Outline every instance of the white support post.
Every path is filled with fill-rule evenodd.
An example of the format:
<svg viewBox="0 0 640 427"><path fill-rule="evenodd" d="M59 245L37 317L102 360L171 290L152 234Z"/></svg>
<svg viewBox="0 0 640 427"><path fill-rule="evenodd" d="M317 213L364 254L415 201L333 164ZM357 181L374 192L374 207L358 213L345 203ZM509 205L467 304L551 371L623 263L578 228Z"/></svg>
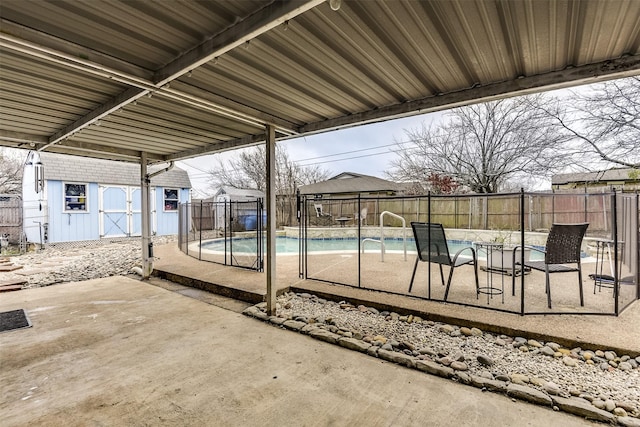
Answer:
<svg viewBox="0 0 640 427"><path fill-rule="evenodd" d="M276 314L276 209L275 179L276 155L275 129L273 125L266 125L266 194L267 228L266 237L267 241L266 250L266 278L267 290L266 294L267 310L267 314L271 316Z"/></svg>
<svg viewBox="0 0 640 427"><path fill-rule="evenodd" d="M150 206L150 179L147 172L147 156L146 152L141 152L141 203L142 239L142 279L148 279L150 276L153 269L153 251L151 239L150 224L151 217Z"/></svg>

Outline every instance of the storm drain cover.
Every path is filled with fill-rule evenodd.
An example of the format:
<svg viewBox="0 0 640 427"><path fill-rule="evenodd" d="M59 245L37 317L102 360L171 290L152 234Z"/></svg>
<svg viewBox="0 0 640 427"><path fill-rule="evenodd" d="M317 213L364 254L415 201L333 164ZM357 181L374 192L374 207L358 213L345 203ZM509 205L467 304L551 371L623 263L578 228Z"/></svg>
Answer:
<svg viewBox="0 0 640 427"><path fill-rule="evenodd" d="M32 326L26 314L23 309L14 310L0 313L0 332L8 331L16 329L26 328Z"/></svg>

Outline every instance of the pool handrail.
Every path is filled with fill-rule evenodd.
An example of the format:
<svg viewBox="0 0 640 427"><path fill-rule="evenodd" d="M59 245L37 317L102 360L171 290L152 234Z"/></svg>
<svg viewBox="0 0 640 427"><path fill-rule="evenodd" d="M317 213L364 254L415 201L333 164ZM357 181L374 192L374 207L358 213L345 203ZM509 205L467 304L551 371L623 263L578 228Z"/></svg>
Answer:
<svg viewBox="0 0 640 427"><path fill-rule="evenodd" d="M389 211L383 211L380 215L380 232L381 254L381 262L384 262L384 254L385 250L384 239L384 235L383 228L384 230L383 220L384 216L388 215L401 220L402 221L403 233L404 262L407 260L407 256L406 233L406 223L405 219L401 216L396 214Z"/></svg>
<svg viewBox="0 0 640 427"><path fill-rule="evenodd" d="M384 253L385 250L384 243L377 239L371 238L364 238L361 243L361 253L365 254L365 249L364 247L366 242L369 242L381 244L381 253Z"/></svg>

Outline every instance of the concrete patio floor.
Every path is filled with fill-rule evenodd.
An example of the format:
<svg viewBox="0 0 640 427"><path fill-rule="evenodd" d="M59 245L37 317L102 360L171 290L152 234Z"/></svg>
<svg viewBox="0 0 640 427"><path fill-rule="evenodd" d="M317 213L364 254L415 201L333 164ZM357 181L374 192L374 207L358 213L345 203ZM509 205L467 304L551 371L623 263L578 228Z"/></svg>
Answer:
<svg viewBox="0 0 640 427"><path fill-rule="evenodd" d="M570 427L592 425L580 418L445 380L277 328L237 313L244 305L179 285L165 284L166 289L134 279L116 276L108 278L29 289L1 295L0 311L24 308L34 326L0 334L0 382L2 389L0 408L3 426L165 425L170 426L313 426L336 425L526 426L553 425ZM206 303L229 306L233 311ZM201 294L202 300L186 297Z"/></svg>
<svg viewBox="0 0 640 427"><path fill-rule="evenodd" d="M569 348L580 347L591 349L611 349L619 354L640 355L640 302L634 303L618 316L571 314L520 315L485 309L487 296L482 295L477 307L424 300L407 295L400 295L333 284L315 280L304 280L298 277L298 256L278 256L276 269L278 293L288 290L311 293L334 300L345 300L403 314L417 314L423 318L463 326L476 327L491 332L557 342ZM255 303L263 301L266 293L265 275L254 271L226 266L197 260L180 252L176 244L167 244L156 248L155 272L161 277L190 286ZM372 264L379 262L379 257L367 261L367 269L379 268L375 275L380 289L388 290L400 286L403 291L407 291L413 261L397 261L395 266L386 258L384 269ZM473 289L471 272L455 272L452 293L467 289L467 301L477 301ZM343 261L329 262L320 271L329 271L332 277L338 277L353 273L353 261L343 257ZM591 266L585 266L584 292L586 301L599 299L611 304L611 294L593 294L593 282L586 277ZM561 300L567 293L566 300L577 300L577 284L572 284L576 289L552 285L554 300ZM426 295L425 278L426 265L421 264L422 276L418 275L415 281L421 280L422 284L416 286L411 295ZM545 287L538 286L537 305L546 307ZM490 302L490 307L501 307L500 297L495 297ZM439 277L435 277L432 287L442 293ZM410 273L404 278L406 269ZM506 298L512 298L509 291ZM507 289L511 288L509 279Z"/></svg>

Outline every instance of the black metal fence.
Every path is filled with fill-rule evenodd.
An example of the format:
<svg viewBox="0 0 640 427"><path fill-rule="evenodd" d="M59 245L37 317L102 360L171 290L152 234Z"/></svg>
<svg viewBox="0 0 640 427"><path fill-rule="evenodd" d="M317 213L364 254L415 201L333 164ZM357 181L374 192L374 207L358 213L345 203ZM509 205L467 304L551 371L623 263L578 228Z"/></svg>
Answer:
<svg viewBox="0 0 640 427"><path fill-rule="evenodd" d="M346 197L300 198L300 277L353 287L521 314L618 314L640 297L638 249L638 194L594 193L520 193L492 195L429 195L417 197ZM466 265L456 268L450 288L440 283L445 281L438 264L415 262L417 251L410 224L414 221L443 224L452 254L464 247L471 247L478 257L479 286L474 285L474 265ZM577 273L549 274L550 284L547 291L545 271L518 268L528 259L544 261L544 251L549 229L555 223L589 223L586 234L582 242L580 264L583 282L579 282ZM548 307L547 292L552 296L552 307ZM512 250L524 244L526 249L515 250L515 257ZM495 265L494 260L499 254L500 266ZM414 285L409 290L413 275Z"/></svg>
<svg viewBox="0 0 640 427"><path fill-rule="evenodd" d="M263 200L259 199L255 201L240 202L236 201L184 203L179 206L179 222L178 243L181 251L197 259L227 265L263 271L263 261L264 249L263 232L266 221Z"/></svg>

